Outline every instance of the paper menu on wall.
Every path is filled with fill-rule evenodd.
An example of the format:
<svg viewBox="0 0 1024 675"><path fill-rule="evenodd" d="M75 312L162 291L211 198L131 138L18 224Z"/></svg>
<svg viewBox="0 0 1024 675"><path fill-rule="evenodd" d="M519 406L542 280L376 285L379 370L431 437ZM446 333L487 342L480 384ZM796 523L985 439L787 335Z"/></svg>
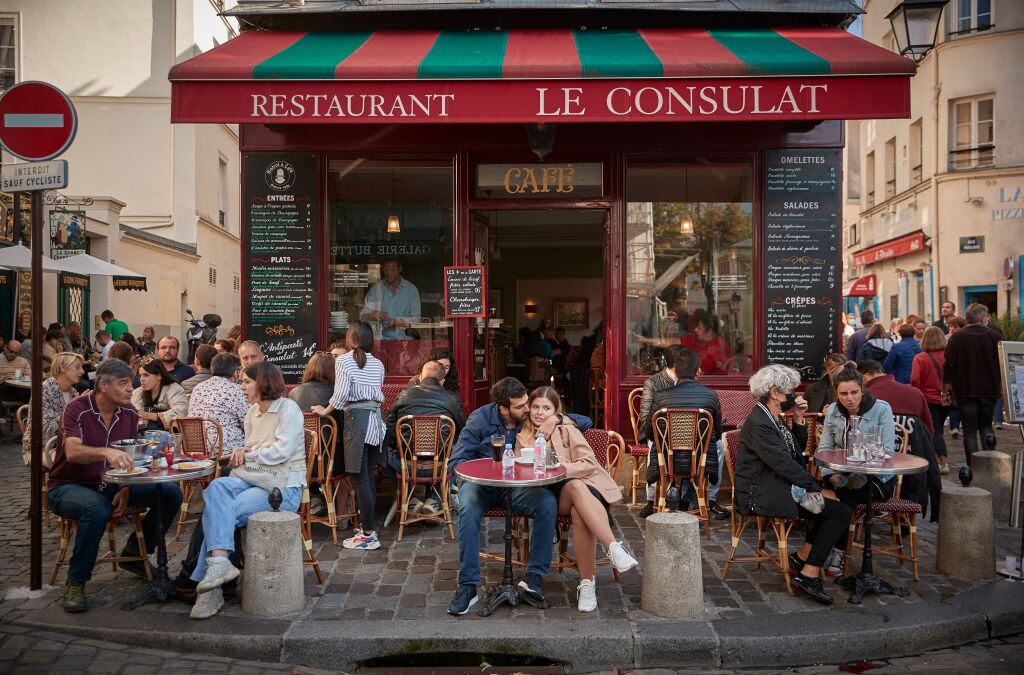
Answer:
<svg viewBox="0 0 1024 675"><path fill-rule="evenodd" d="M1019 419L1024 419L1024 397L1021 396L1024 394L1024 364L1019 364L1014 369L1014 378L1010 380L1011 384L1015 384L1016 390L1010 393L1010 401L1014 411L1014 418Z"/></svg>

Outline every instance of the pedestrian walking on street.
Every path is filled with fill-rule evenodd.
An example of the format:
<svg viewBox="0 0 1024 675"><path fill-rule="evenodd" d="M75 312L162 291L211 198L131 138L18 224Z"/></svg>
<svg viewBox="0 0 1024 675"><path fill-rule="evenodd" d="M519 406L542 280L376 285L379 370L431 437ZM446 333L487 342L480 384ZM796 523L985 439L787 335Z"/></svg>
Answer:
<svg viewBox="0 0 1024 675"><path fill-rule="evenodd" d="M978 303L967 306L966 317L967 325L949 338L945 354L942 403L949 406L954 395L958 404L963 428L964 448L967 464L971 465L971 456L979 449L978 438L980 433L982 447L987 450L995 450L996 444L993 423L995 404L1000 395L1000 368L998 358L999 335L985 325L989 315L987 307Z"/></svg>
<svg viewBox="0 0 1024 675"><path fill-rule="evenodd" d="M381 451L385 435L385 426L381 409L385 370L382 362L371 354L374 339L371 326L364 321L356 321L348 329L345 340L350 351L336 360L336 369L334 394L327 406L312 406L312 412L322 416L330 415L335 410L343 411L343 439L344 462L347 473L355 474L360 526L352 537L345 540L342 545L347 549L368 550L378 549L380 545L375 526L375 486L373 480L374 467L381 462Z"/></svg>
<svg viewBox="0 0 1024 675"><path fill-rule="evenodd" d="M915 356L912 364L911 385L921 391L927 402L932 421L933 442L941 473L949 474L948 454L944 438L944 426L951 407L942 403L943 368L945 361L946 337L941 328L934 325L927 329L921 342L922 352Z"/></svg>
<svg viewBox="0 0 1024 675"><path fill-rule="evenodd" d="M908 323L899 327L898 332L901 339L892 348L883 365L886 373L893 375L898 383L910 385L913 359L921 350L920 344L916 336L915 324ZM922 333L925 325L921 322Z"/></svg>

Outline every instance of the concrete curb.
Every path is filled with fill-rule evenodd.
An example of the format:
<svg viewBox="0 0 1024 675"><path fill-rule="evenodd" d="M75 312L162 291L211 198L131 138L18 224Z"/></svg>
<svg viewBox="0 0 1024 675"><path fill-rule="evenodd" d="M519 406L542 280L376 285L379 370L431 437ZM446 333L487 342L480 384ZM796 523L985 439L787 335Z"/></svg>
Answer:
<svg viewBox="0 0 1024 675"><path fill-rule="evenodd" d="M541 622L498 618L486 621L441 620L436 622L398 619L379 624L366 622L310 621L296 622L284 639L281 661L334 670L353 670L357 663L374 657L425 654L495 654L539 657L572 664L572 670L586 672L604 669L612 665L628 666L633 661L633 634L628 620L554 620ZM339 637L339 623L344 623L344 638Z"/></svg>
<svg viewBox="0 0 1024 675"><path fill-rule="evenodd" d="M57 608L50 608L27 615L14 623L20 625L95 639L162 650L210 654L237 659L276 662L280 660L284 635L291 625L292 621L260 619L236 616L219 616L199 622L179 613L144 611L127 612L116 608L95 609L83 614L69 614Z"/></svg>
<svg viewBox="0 0 1024 675"><path fill-rule="evenodd" d="M907 656L990 638L1024 632L1024 584L997 580L944 601L857 608L840 601L831 611L813 611L708 621L564 619L539 622L499 617L484 621L468 621L447 617L432 621L395 619L387 622L255 619L242 616L219 616L199 623L175 612L137 611L129 615L116 608L95 609L84 615L67 614L56 608L37 611L14 622L20 625L158 649L214 654L241 659L293 663L334 670L351 670L360 662L379 657L466 653L475 655L498 654L540 657L571 665L574 672L643 668L734 668L808 665Z"/></svg>

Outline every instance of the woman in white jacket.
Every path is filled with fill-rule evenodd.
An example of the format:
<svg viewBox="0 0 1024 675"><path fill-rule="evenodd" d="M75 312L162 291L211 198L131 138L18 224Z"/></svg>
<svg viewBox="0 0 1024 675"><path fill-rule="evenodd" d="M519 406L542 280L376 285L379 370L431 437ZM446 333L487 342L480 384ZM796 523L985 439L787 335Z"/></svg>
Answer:
<svg viewBox="0 0 1024 675"><path fill-rule="evenodd" d="M280 369L273 364L262 362L247 366L243 371L242 385L246 398L252 405L244 420L245 446L232 449L230 459L231 475L215 479L204 491L205 508L202 519L204 534L203 550L191 578L198 582L197 591L199 595L191 613L191 618L204 619L215 615L224 602L220 586L238 577L241 571L232 565L227 556L234 550L234 530L245 525L252 514L267 510L269 491L275 487L280 489L283 497L280 509L294 512L298 510L306 480L305 439L302 413L297 404L288 398Z"/></svg>

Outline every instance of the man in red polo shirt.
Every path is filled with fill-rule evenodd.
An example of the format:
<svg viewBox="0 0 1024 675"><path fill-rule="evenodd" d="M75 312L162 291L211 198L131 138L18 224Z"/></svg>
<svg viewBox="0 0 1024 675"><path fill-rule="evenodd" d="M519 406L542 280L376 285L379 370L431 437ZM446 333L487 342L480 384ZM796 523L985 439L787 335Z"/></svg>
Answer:
<svg viewBox="0 0 1024 675"><path fill-rule="evenodd" d="M684 334L680 339L682 346L694 351L700 356L700 374L705 376L710 375L728 375L727 365L732 356L731 351L725 339L718 334L719 326L719 319L712 314L704 310L697 311L698 320L693 333Z"/></svg>
<svg viewBox="0 0 1024 675"><path fill-rule="evenodd" d="M104 482L103 475L109 468L132 469L132 460L125 452L109 447L112 442L137 437L138 412L131 406L132 372L128 365L116 359L108 359L97 368L94 391L74 399L66 405L61 418L54 463L48 478L48 509L62 517L77 520L76 538L69 566L63 601L64 611L81 612L89 608L83 588L91 577L105 529L111 518L120 516L128 506L154 507L156 494L155 486L120 487ZM182 500L181 489L169 483L161 489L163 523L156 523L155 511L151 509L145 518L143 529L149 551L156 547L160 528L166 532L179 510ZM145 578L144 564L137 563L119 563L121 568ZM136 536L132 533L121 555L134 555L139 551Z"/></svg>

